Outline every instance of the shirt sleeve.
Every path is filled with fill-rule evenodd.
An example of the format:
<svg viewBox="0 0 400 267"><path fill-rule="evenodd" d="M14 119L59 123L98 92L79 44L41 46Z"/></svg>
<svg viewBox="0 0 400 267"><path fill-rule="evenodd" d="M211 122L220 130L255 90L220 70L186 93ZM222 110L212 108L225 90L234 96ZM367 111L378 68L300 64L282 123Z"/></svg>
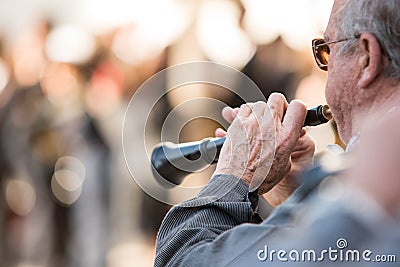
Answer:
<svg viewBox="0 0 400 267"><path fill-rule="evenodd" d="M333 200L324 199L319 183L327 177L333 177L335 173L326 172L319 166L307 172L301 186L283 203L274 210L268 218L259 224L250 223L254 215L249 196L247 184L235 177L226 175L218 175L212 178L209 183L196 198L175 206L169 211L162 224L157 238L155 266L257 266L261 265L279 266L286 265L288 261L278 261L270 255L267 251L284 249L289 252L293 250L309 252L310 248L318 252L318 259L322 257L324 262L330 260L322 252L329 248L338 249L338 242L344 240L353 248L359 247L368 240L375 240L374 234L381 223L369 220L369 226L365 225L366 220L356 214L347 201L340 198ZM368 204L362 201L357 207L361 212L377 217L371 211ZM290 261L295 266L310 266L310 262L298 261ZM320 266L320 262L316 262L314 266ZM365 207L362 212L360 207Z"/></svg>
<svg viewBox="0 0 400 267"><path fill-rule="evenodd" d="M248 185L236 177L227 175L215 175L197 197L175 206L171 209L164 219L159 231L157 240L155 266L224 266L234 262L245 253L259 240L267 238L272 234L277 227L283 227L290 224L290 211L294 203L288 201L287 205L281 205L271 216L271 220L265 221L261 224L254 224L250 223L254 214L248 195Z"/></svg>

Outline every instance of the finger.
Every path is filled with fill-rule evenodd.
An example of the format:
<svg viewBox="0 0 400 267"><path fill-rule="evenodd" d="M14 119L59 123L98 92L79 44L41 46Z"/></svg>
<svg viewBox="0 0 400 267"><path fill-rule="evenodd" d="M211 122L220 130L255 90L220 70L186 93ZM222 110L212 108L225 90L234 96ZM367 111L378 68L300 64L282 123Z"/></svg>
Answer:
<svg viewBox="0 0 400 267"><path fill-rule="evenodd" d="M225 137L227 133L226 132L226 131L220 128L217 128L215 131L215 136L218 137Z"/></svg>
<svg viewBox="0 0 400 267"><path fill-rule="evenodd" d="M278 122L282 122L285 113L286 107L287 109L288 104L285 97L282 94L278 93L272 93L269 97L267 103L268 106L270 110L272 117Z"/></svg>
<svg viewBox="0 0 400 267"><path fill-rule="evenodd" d="M299 162L303 159L307 161L313 157L315 152L315 143L311 136L308 134L301 136L298 141L294 148L294 149L291 155L291 158L293 162Z"/></svg>
<svg viewBox="0 0 400 267"><path fill-rule="evenodd" d="M300 138L307 134L307 132L303 127L300 134Z"/></svg>
<svg viewBox="0 0 400 267"><path fill-rule="evenodd" d="M262 101L258 101L252 105L252 109L253 113L256 117L260 119L261 118L264 116L265 111L267 108L268 107L266 103Z"/></svg>
<svg viewBox="0 0 400 267"><path fill-rule="evenodd" d="M291 138L294 146L297 141L297 140L302 132L302 130L307 111L305 104L301 101L297 100L293 100L288 106L285 116L282 123L283 129L288 133L293 133L293 138Z"/></svg>
<svg viewBox="0 0 400 267"><path fill-rule="evenodd" d="M230 107L224 107L222 111L222 116L228 123L232 123L235 118L237 115L240 109L239 108L235 108L233 109Z"/></svg>
<svg viewBox="0 0 400 267"><path fill-rule="evenodd" d="M247 117L252 113L252 109L251 108L253 104L251 103L248 103L241 105L240 109L237 115L238 116L243 117Z"/></svg>

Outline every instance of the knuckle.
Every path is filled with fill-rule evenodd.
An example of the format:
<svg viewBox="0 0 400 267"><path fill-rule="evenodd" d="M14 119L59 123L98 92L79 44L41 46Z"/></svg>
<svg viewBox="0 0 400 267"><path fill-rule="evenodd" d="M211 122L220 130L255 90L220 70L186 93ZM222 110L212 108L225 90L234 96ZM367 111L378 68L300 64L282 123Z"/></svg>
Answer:
<svg viewBox="0 0 400 267"><path fill-rule="evenodd" d="M290 135L281 135L278 140L278 141L276 145L276 153L279 154L290 154L290 145L292 142L292 136Z"/></svg>
<svg viewBox="0 0 400 267"><path fill-rule="evenodd" d="M258 119L254 116L250 116L252 117L249 117L248 122L246 123L248 123L250 127L255 128L255 127L259 127L259 123Z"/></svg>

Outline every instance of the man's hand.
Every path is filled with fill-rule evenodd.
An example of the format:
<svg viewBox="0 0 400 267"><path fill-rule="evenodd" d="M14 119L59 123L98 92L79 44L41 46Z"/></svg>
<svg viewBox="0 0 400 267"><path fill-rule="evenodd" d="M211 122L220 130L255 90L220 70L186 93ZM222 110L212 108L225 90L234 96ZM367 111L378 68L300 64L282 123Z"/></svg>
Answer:
<svg viewBox="0 0 400 267"><path fill-rule="evenodd" d="M302 127L307 111L305 105L299 101L292 101L289 105L283 95L274 93L270 96L267 103L261 102L243 105L238 109L225 108L221 114L227 121L232 123L227 132L227 139L221 151L215 174L231 174L244 180L252 188L259 187L259 191L266 199L273 206L280 205L297 187L297 178L300 171L305 167L312 163L315 148L315 144ZM225 134L222 130L216 130L216 136L221 136Z"/></svg>

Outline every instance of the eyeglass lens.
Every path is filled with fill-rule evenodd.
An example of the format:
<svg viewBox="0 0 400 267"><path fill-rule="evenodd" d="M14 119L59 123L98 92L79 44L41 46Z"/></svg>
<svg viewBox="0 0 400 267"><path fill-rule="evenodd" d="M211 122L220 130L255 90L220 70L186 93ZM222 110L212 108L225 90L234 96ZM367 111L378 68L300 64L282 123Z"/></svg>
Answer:
<svg viewBox="0 0 400 267"><path fill-rule="evenodd" d="M321 65L325 65L325 67L328 63L329 59L330 50L328 45L324 44L324 40L317 40L315 43L314 48L316 53L315 54L319 64Z"/></svg>

